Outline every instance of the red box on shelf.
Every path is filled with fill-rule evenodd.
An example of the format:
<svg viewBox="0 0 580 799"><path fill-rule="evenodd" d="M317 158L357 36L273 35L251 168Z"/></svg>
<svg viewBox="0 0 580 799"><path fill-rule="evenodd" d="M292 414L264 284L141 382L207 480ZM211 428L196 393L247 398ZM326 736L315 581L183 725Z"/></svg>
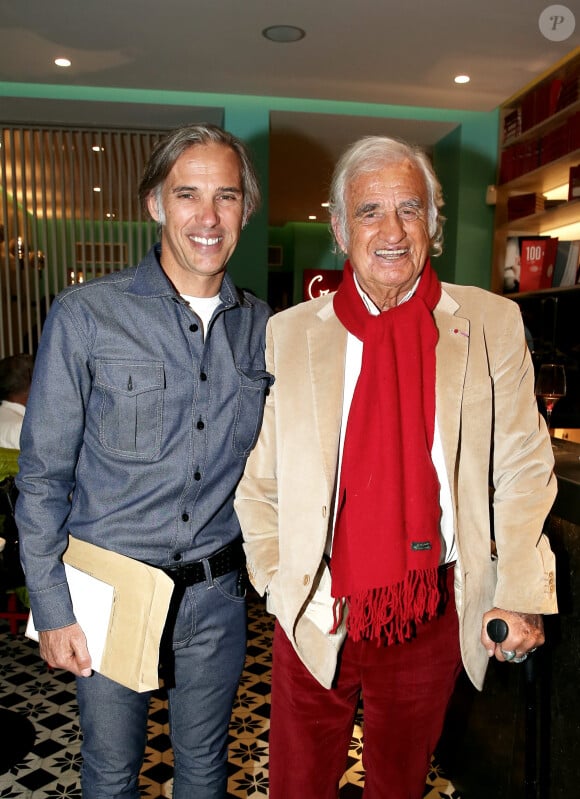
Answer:
<svg viewBox="0 0 580 799"><path fill-rule="evenodd" d="M564 79L559 96L556 110L561 110L574 103L580 98L580 74L576 73Z"/></svg>
<svg viewBox="0 0 580 799"><path fill-rule="evenodd" d="M559 126L542 137L541 142L541 151L540 158L541 164L546 164L558 159L571 150L569 144L570 138L568 124Z"/></svg>
<svg viewBox="0 0 580 799"><path fill-rule="evenodd" d="M516 195L509 197L507 203L507 215L509 221L535 214L544 210L545 206L545 200L542 195L535 193L525 193L527 194Z"/></svg>
<svg viewBox="0 0 580 799"><path fill-rule="evenodd" d="M568 124L569 132L569 146L570 152L580 148L580 111L570 117Z"/></svg>
<svg viewBox="0 0 580 799"><path fill-rule="evenodd" d="M545 288L551 288L555 261L557 251L558 239L556 238L537 236L539 237L520 237L520 274L519 291L534 291Z"/></svg>
<svg viewBox="0 0 580 799"><path fill-rule="evenodd" d="M530 92L523 100L521 106L521 128L523 132L533 127L537 121L537 114L536 107L538 94L536 90Z"/></svg>
<svg viewBox="0 0 580 799"><path fill-rule="evenodd" d="M500 165L500 183L508 182L537 168L540 163L538 142L534 140L517 143L507 148L502 153Z"/></svg>
<svg viewBox="0 0 580 799"><path fill-rule="evenodd" d="M554 78L549 85L549 90L547 116L550 116L554 114L558 108L559 101L563 88L563 80L559 78Z"/></svg>

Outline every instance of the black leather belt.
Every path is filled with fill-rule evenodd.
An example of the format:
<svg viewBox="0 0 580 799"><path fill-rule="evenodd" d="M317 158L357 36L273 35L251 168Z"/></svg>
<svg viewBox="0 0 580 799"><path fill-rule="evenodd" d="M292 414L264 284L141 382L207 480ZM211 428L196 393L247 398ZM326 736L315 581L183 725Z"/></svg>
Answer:
<svg viewBox="0 0 580 799"><path fill-rule="evenodd" d="M244 564L244 554L241 539L238 539L207 558L182 564L173 568L163 568L164 572L179 586L187 587L206 580L206 572L203 561L208 561L211 578L216 578L238 569Z"/></svg>

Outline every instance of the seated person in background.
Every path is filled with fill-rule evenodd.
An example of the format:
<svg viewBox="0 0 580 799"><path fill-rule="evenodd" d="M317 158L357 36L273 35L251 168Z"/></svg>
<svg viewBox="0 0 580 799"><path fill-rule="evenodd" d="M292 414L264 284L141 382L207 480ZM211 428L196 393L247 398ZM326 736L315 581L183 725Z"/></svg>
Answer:
<svg viewBox="0 0 580 799"><path fill-rule="evenodd" d="M19 449L20 434L30 387L33 364L32 355L20 354L0 359L0 447L14 449Z"/></svg>
<svg viewBox="0 0 580 799"><path fill-rule="evenodd" d="M24 576L20 565L18 535L14 517L14 506L17 493L13 477L18 470L17 461L21 429L30 387L33 364L32 355L20 354L0 359L0 587L2 591L24 585Z"/></svg>

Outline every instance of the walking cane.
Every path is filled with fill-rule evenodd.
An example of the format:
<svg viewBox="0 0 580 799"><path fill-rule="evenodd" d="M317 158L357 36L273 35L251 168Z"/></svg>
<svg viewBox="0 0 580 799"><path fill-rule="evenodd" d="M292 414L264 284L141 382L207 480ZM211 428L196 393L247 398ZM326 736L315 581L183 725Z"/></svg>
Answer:
<svg viewBox="0 0 580 799"><path fill-rule="evenodd" d="M538 782L537 775L537 714L536 683L537 679L535 658L532 652L524 662L525 729L524 770L524 793L525 799L537 799ZM501 619L492 619L487 626L487 633L491 640L497 643L503 642L507 637L509 630L507 623Z"/></svg>

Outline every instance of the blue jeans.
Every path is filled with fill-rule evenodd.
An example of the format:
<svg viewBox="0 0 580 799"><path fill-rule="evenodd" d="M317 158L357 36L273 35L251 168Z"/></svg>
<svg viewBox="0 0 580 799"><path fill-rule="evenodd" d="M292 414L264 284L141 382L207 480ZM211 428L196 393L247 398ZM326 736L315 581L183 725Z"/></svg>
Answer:
<svg viewBox="0 0 580 799"><path fill-rule="evenodd" d="M174 756L173 799L225 799L227 791L227 737L232 708L244 662L246 643L246 620L245 591L238 572L234 571L224 576L186 588L176 612L169 657L164 659L165 683L168 691L169 723ZM136 693L94 672L90 678L77 678L77 692L83 740L82 799L139 799L138 779L147 739L147 720L150 692Z"/></svg>

